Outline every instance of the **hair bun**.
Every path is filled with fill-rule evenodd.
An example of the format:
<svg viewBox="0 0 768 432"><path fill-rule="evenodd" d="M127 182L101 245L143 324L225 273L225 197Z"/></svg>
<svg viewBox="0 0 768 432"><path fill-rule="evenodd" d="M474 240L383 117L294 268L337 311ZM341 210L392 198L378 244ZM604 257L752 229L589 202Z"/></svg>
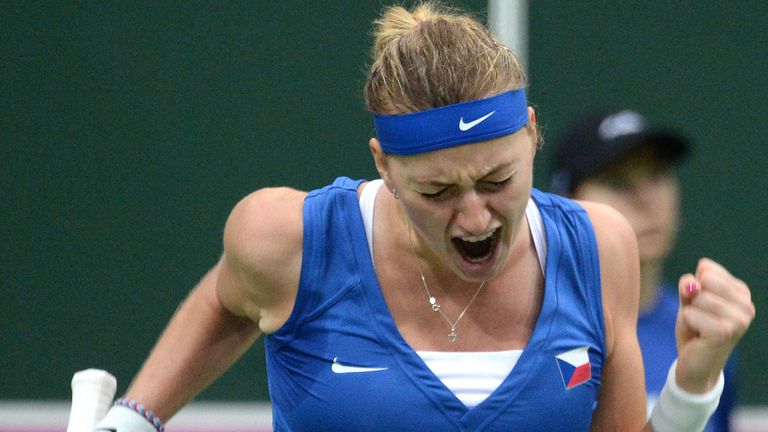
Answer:
<svg viewBox="0 0 768 432"><path fill-rule="evenodd" d="M420 2L412 11L398 5L384 8L378 19L374 21L372 56L373 60L365 89L366 105L370 111L379 114L403 114L488 97L525 86L526 82L525 75L513 54L495 39L484 25L469 13L445 5L436 1Z"/></svg>

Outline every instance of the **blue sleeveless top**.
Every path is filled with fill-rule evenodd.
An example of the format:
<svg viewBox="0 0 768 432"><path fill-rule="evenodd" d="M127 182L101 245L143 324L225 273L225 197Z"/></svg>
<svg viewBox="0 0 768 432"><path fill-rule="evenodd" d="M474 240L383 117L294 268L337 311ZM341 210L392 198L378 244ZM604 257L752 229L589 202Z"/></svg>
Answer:
<svg viewBox="0 0 768 432"><path fill-rule="evenodd" d="M490 396L474 408L468 409L431 371L400 335L381 293L368 248L356 191L361 182L341 177L331 185L309 193L304 202L303 260L295 307L284 326L265 338L268 376L274 431L588 431L598 396L605 353L604 329L597 248L592 227L584 210L571 201L533 189L532 195L542 216L548 246L543 304L531 337L514 369Z"/></svg>

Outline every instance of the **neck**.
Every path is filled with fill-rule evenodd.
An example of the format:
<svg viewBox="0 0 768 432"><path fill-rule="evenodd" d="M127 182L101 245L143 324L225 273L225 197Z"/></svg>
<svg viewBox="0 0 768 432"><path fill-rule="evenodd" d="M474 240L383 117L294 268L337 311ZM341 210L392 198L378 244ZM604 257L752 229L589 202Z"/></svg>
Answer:
<svg viewBox="0 0 768 432"><path fill-rule="evenodd" d="M640 313L650 309L659 291L663 274L663 266L661 261L641 261L640 266L640 292L639 307Z"/></svg>

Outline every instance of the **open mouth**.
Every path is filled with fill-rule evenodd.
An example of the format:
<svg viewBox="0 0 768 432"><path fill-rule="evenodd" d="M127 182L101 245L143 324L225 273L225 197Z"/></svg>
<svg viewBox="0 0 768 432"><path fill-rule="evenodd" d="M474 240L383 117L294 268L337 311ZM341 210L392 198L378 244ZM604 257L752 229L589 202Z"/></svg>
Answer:
<svg viewBox="0 0 768 432"><path fill-rule="evenodd" d="M473 263L477 263L489 258L493 253L500 238L501 226L494 231L477 236L467 237L458 237L451 239L457 250L466 261Z"/></svg>

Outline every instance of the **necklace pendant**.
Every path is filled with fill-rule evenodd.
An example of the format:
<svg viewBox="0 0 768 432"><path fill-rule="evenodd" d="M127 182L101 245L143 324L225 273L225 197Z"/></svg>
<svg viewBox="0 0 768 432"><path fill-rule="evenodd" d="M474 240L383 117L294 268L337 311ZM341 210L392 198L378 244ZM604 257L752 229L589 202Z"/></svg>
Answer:
<svg viewBox="0 0 768 432"><path fill-rule="evenodd" d="M437 301L435 297L430 297L429 300L432 310L436 312L440 311L440 305Z"/></svg>
<svg viewBox="0 0 768 432"><path fill-rule="evenodd" d="M452 343L456 341L457 337L457 335L455 331L455 329L451 329L451 330L448 336L448 340Z"/></svg>

